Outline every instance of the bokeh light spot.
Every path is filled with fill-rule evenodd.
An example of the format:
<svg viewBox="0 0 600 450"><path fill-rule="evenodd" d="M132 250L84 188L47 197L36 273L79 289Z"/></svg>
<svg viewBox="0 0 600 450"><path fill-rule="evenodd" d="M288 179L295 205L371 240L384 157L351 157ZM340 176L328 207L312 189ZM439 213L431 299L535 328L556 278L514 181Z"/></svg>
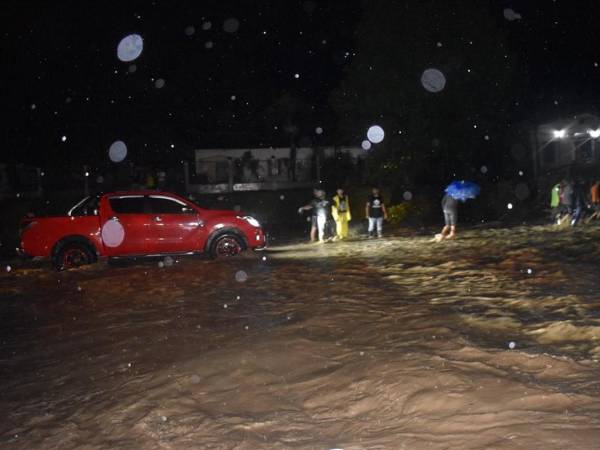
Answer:
<svg viewBox="0 0 600 450"><path fill-rule="evenodd" d="M223 28L225 32L230 33L234 33L238 31L240 24L238 19L232 17L227 19L226 19L223 24Z"/></svg>
<svg viewBox="0 0 600 450"><path fill-rule="evenodd" d="M235 280L238 282L246 282L248 278L248 276L246 272L242 270L240 270L235 273Z"/></svg>
<svg viewBox="0 0 600 450"><path fill-rule="evenodd" d="M134 60L138 58L141 54L143 50L143 40L141 36L137 34L132 34L123 38L119 43L117 49L117 55L119 60L123 62L129 62Z"/></svg>
<svg viewBox="0 0 600 450"><path fill-rule="evenodd" d="M433 68L429 68L424 71L421 77L421 83L426 90L433 93L437 93L441 91L445 88L446 83L446 79L443 73L437 69Z"/></svg>
<svg viewBox="0 0 600 450"><path fill-rule="evenodd" d="M369 128L367 132L367 136L368 140L372 143L377 144L383 141L385 136L385 133L383 129L378 125L374 125Z"/></svg>
<svg viewBox="0 0 600 450"><path fill-rule="evenodd" d="M109 159L113 162L117 163L122 161L126 158L127 154L127 147L125 143L120 140L116 140L118 141L113 142L109 148Z"/></svg>
<svg viewBox="0 0 600 450"><path fill-rule="evenodd" d="M112 248L120 246L124 240L125 235L125 231L119 220L112 220L108 220L102 227L101 233L102 239L105 245Z"/></svg>

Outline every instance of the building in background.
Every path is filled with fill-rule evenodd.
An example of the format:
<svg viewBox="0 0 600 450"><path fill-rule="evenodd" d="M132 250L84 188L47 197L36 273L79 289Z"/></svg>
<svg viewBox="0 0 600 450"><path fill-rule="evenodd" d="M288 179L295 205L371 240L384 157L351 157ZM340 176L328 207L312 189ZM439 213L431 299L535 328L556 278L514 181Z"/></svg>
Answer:
<svg viewBox="0 0 600 450"><path fill-rule="evenodd" d="M569 178L573 177L594 178L600 176L600 118L590 114L582 114L569 119L563 119L537 126L532 134L533 162L535 178Z"/></svg>
<svg viewBox="0 0 600 450"><path fill-rule="evenodd" d="M366 151L356 147L326 147L318 148L300 147L295 150L295 158L291 158L292 150L288 148L221 149L199 149L195 151L194 167L186 167L186 192L191 193L219 193L239 191L274 190L309 187L321 181L321 171L324 163L343 157L357 166L366 156Z"/></svg>

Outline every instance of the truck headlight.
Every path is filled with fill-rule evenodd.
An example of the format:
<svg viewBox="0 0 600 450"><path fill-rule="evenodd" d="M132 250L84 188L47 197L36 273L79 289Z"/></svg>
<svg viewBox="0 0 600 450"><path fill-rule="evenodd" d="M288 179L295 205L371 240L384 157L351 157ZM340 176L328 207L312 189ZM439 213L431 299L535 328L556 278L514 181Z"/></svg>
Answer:
<svg viewBox="0 0 600 450"><path fill-rule="evenodd" d="M251 226L259 228L260 227L260 223L256 219L251 216L245 216L240 218L248 222Z"/></svg>

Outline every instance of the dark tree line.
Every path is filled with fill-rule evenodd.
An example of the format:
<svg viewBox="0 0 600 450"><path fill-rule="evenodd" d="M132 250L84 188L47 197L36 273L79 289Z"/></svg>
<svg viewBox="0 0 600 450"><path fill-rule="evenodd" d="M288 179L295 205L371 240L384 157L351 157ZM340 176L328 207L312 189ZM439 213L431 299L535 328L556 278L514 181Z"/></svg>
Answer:
<svg viewBox="0 0 600 450"><path fill-rule="evenodd" d="M501 24L502 19L488 1L381 0L376 2L364 0L362 4L363 16L356 33L356 56L347 69L344 80L331 96L331 102L339 118L339 138L358 144L365 138L367 128L373 124L380 124L386 132L384 143L374 146L371 175L378 180L390 184L431 184L454 176L465 177L479 168L479 164L498 165L506 148L504 141L509 120L508 112L517 60L509 49L506 36ZM434 94L424 89L420 81L422 73L426 68L436 68L446 76L446 85L443 91Z"/></svg>

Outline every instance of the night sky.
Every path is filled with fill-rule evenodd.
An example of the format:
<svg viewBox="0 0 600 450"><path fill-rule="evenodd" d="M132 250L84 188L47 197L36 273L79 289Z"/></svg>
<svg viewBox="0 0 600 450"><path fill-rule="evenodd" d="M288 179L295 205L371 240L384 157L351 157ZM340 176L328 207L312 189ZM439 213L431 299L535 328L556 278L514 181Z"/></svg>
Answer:
<svg viewBox="0 0 600 450"><path fill-rule="evenodd" d="M131 161L170 160L173 164L190 156L195 148L289 146L289 136L284 130L291 97L303 115L297 139L300 144L361 144L359 140L338 130L339 115L331 105L331 92L340 87L352 66L361 38L356 32L375 0L313 1L155 1L127 2L50 2L10 1L2 3L3 61L2 97L6 113L3 133L3 160L44 166L55 163L100 164L106 161L108 146L119 138L127 143ZM504 112L506 121L545 120L585 111L593 112L600 99L600 27L596 1L586 0L503 1L491 1L490 13L505 35L516 66L505 94L511 106ZM142 56L130 63L120 62L115 51L120 40L130 33L139 33L145 41ZM450 3L459 15L481 0L443 1L446 9ZM504 10L511 7L522 19L506 20ZM224 31L224 22L236 18L240 27ZM413 86L401 86L397 89L423 89L416 79ZM317 137L316 126L325 131Z"/></svg>

